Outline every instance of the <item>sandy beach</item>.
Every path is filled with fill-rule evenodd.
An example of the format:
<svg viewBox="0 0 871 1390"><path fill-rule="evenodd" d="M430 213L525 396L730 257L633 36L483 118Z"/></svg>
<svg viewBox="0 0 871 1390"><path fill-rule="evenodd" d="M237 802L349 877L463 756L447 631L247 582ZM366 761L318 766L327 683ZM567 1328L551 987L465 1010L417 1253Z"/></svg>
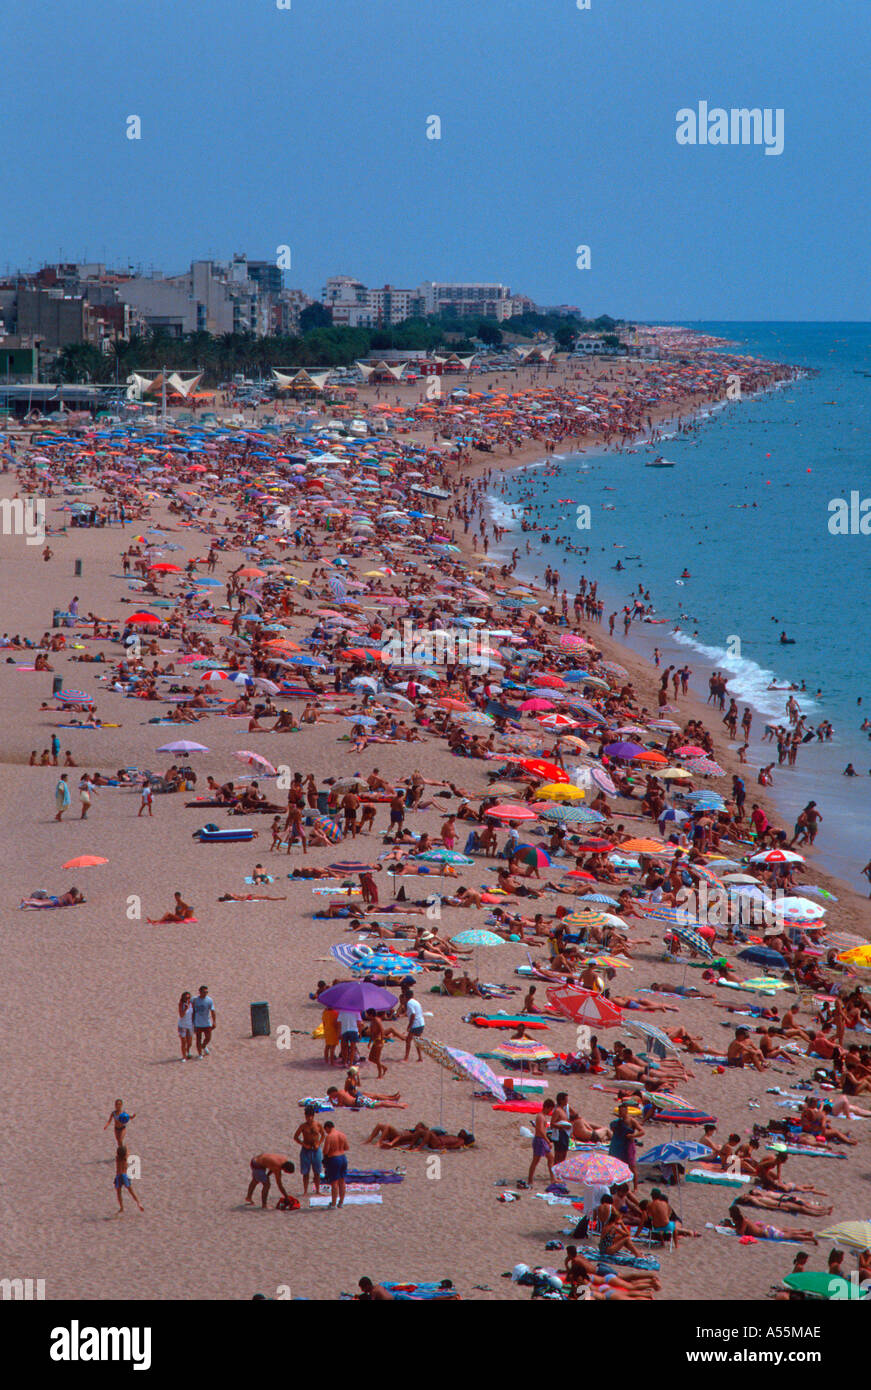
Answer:
<svg viewBox="0 0 871 1390"><path fill-rule="evenodd" d="M356 1290L358 1278L453 1282L464 1300L528 1299L530 1291L501 1276L519 1263L561 1267L564 1251L544 1249L579 1217L572 1206L545 1204L542 1167L532 1190L516 1188L530 1165L529 1115L499 1111L430 1058L404 1060L400 1041L386 1043L386 1078L362 1064L362 1089L401 1095L404 1111L339 1110L332 1117L348 1139L352 1168L404 1168L403 1181L382 1186L381 1203L330 1210L307 1206L298 1170L288 1181L300 1211L245 1205L250 1158L261 1151L298 1157L299 1100L341 1084L346 1071L323 1061L315 983L349 977L328 949L354 940L346 920L313 917L328 899L289 871L384 855L389 806L378 803L373 831L335 845L270 853L269 814L238 818L259 833L250 843L203 844L191 836L204 823L232 824L225 810L186 806L193 793L154 795L152 816L141 816L137 786L96 786L87 820L80 820L79 777L191 762L201 796L207 782L258 776L234 755L242 748L317 781L377 773L392 787L418 771L433 784L453 783L476 806L488 790L488 774L522 753L491 760L457 757L431 725L419 726L420 741L374 743L356 752L349 737L361 692L321 698L322 716L294 733L249 731L249 717L210 710L194 724L149 724L168 707L165 693L150 703L107 688L124 648L83 624L61 630L67 646L48 654L49 670L33 670L35 649L9 648L0 664L0 757L5 785L4 904L0 957L3 1049L0 1155L0 1264L11 1274L45 1279L47 1299L250 1299L255 1292L325 1300ZM343 521L317 527L305 491L293 495L316 543L278 546L263 520L281 497L274 481L252 500L217 478L230 470L229 448L210 483L181 450L162 475L128 474L87 500L128 498L128 521L48 535L51 559L20 535L0 535L4 632L37 641L71 600L117 630L152 594L131 590L120 557L150 527L164 532L160 560L185 569L219 535L214 614L227 620L225 581L235 568L280 555L270 574L292 575L293 614L263 600L258 578L247 598L301 646L323 609L353 612L320 572L344 545L365 619L367 594L423 594L426 612L449 592L438 583L473 571L483 591L513 583L486 565L461 524L437 508L459 551L426 559L377 522L354 543ZM717 1231L736 1190L686 1184L667 1193L697 1238L659 1252L660 1300L759 1299L788 1272L800 1247L819 1270L831 1244L740 1243ZM758 1025L715 1004L797 1004L799 994L738 993L704 982L686 954L666 959L662 921L629 919L630 964L605 986L679 1011L624 1015L701 1036L711 1053L724 1053L738 1024ZM795 1055L765 1069L716 1068L681 1052L689 1077L676 1087L682 1098L717 1119L716 1141L791 1114L768 1088L791 1089L824 1062ZM427 1036L477 1054L510 1036L463 1022L465 1014L520 1009L528 983L514 972L527 963L527 944L508 941L468 962L473 975L518 991L486 1001L433 994L439 971L416 976ZM745 1209L750 1218L815 1229L868 1216L868 1118L832 1120L860 1142L823 1157L790 1156L785 1176L825 1191L826 1217ZM613 362L474 379L473 390L636 391L652 365ZM202 672L178 663L196 645L182 574L167 573L154 587L174 605L151 610L175 624L143 639L145 665L173 663L176 682L201 687ZM494 435L491 450L455 464L425 462L428 483L446 472L481 486L466 499L483 506L485 474L543 457L543 437L508 443ZM474 1131L474 1148L448 1153L385 1151L363 1142L376 1121ZM176 1009L180 993L206 984L218 1019L209 1056L185 1066L179 1056ZM544 1072L549 1098L563 1089L586 1120L605 1127L614 1119L613 1066L600 1074ZM632 707L656 719L658 674L599 625L580 623L597 653L626 669ZM115 1216L115 1142L104 1124L118 1096L132 1115L127 1138L144 1211ZM838 898L825 902L827 927L869 938L869 902L817 869L810 851L806 879ZM400 449L451 438L419 418L393 435L397 451L386 475L373 474L372 498L384 511L409 466ZM727 796L739 763L709 705L687 693L667 718L709 726L723 777L708 784ZM407 899L495 882L496 860L478 856L454 875L405 878ZM68 772L73 802L59 824L54 818L59 767L27 765L56 734L76 763ZM94 696L101 728L76 727L51 699L53 678ZM435 840L460 799L431 786L429 808L410 812L405 824ZM372 419L376 406L397 397L408 411L424 397L420 386L360 390L353 411ZM485 926L485 909L444 905L435 926L444 937ZM612 795L608 804L632 835L660 837L638 800ZM84 905L57 911L18 910L18 902L39 891L59 895L73 884L86 896ZM653 426L690 415L713 396L700 390L648 409ZM576 1024L555 1016L538 1037L556 1054L575 1050ZM244 895L258 861L275 879L264 891L283 901L218 901L226 893ZM648 1123L639 1148L698 1135L699 1127ZM68 455L91 483L101 481L95 441L83 439ZM176 889L194 909L196 923L147 924L168 912ZM620 435L566 433L555 448L601 447ZM251 1037L249 1005L268 1002L272 1036ZM573 860L554 858L533 887L555 889ZM781 823L771 798L747 776L747 803L760 802L775 826ZM579 900L551 891L530 909L552 915ZM57 527L65 492L55 467L47 521ZM712 998L638 992L687 981ZM178 737L209 748L190 757L156 751ZM275 435L263 451L285 461L300 448ZM34 1149L48 1140L52 1173L36 1173ZM760 973L719 941L739 978ZM305 700L276 694L276 707L300 715ZM283 808L287 792L263 776L259 786ZM12 470L0 477L0 498L20 493ZM553 626L544 667L564 658ZM81 854L109 861L91 868L61 867ZM375 874L382 905L392 901L391 878ZM217 651L229 633L208 619L208 636ZM619 1026L598 1033L604 1047L628 1036ZM386 605L379 614L386 629L405 611ZM846 1043L866 1044L867 1029L846 1032ZM731 859L751 852L743 844L718 850ZM638 880L634 876L597 889L606 894ZM17 444L18 460L47 446ZM345 482L361 477L346 454ZM520 1200L500 1203L503 1181ZM459 851L472 824L457 823ZM801 1021L814 1016L805 990ZM105 663L73 660L103 651ZM388 559L395 573L372 580Z"/></svg>

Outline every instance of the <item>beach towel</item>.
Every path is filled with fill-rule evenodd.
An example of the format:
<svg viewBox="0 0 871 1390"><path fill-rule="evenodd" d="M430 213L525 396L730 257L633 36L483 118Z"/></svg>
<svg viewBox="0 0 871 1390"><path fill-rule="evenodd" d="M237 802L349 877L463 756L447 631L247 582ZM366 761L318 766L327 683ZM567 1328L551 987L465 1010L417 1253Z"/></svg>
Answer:
<svg viewBox="0 0 871 1390"><path fill-rule="evenodd" d="M444 1289L434 1282L416 1284L412 1283L381 1281L382 1287L394 1294L396 1300L459 1300L460 1294L454 1289Z"/></svg>
<svg viewBox="0 0 871 1390"><path fill-rule="evenodd" d="M541 1101L510 1101L494 1103L491 1108L498 1111L505 1111L514 1113L535 1114L541 1113L542 1105Z"/></svg>
<svg viewBox="0 0 871 1390"><path fill-rule="evenodd" d="M343 1205L371 1205L382 1204L382 1198L380 1193L363 1193L355 1194L347 1193ZM328 1194L309 1197L309 1207L327 1207L331 1205L331 1198Z"/></svg>
<svg viewBox="0 0 871 1390"><path fill-rule="evenodd" d="M346 1175L347 1184L356 1183L390 1184L404 1182L405 1172L399 1169L387 1170L378 1169L368 1170L350 1169Z"/></svg>
<svg viewBox="0 0 871 1390"><path fill-rule="evenodd" d="M274 878L270 875L266 875L264 879L255 880L253 876L246 876L244 880L246 884L252 885L256 882L274 883Z"/></svg>
<svg viewBox="0 0 871 1390"><path fill-rule="evenodd" d="M752 1237L741 1237L741 1241L757 1243L780 1243L802 1245L803 1241L787 1237L759 1236ZM736 1237L739 1233L732 1228L717 1225L706 1221L705 1228L714 1230L718 1235Z"/></svg>
<svg viewBox="0 0 871 1390"><path fill-rule="evenodd" d="M815 1148L790 1144L768 1144L765 1149L777 1152L785 1152L792 1155L810 1158L825 1158L839 1160L846 1160L847 1154L833 1152L823 1148Z"/></svg>
<svg viewBox="0 0 871 1390"><path fill-rule="evenodd" d="M325 1098L320 1098L306 1097L299 1100L297 1103L300 1107L310 1106L314 1106L317 1112L331 1112L335 1109L330 1102Z"/></svg>
<svg viewBox="0 0 871 1390"><path fill-rule="evenodd" d="M747 1183L755 1181L751 1176L739 1175L733 1175L725 1173L708 1172L702 1169L692 1169L685 1177L686 1182L691 1183L731 1187L730 1186L740 1187Z"/></svg>
<svg viewBox="0 0 871 1390"><path fill-rule="evenodd" d="M548 1024L529 1022L524 1018L504 1019L492 1017L473 1016L465 1016L464 1021L481 1028L503 1029L515 1028L521 1023L529 1030L548 1031Z"/></svg>
<svg viewBox="0 0 871 1390"><path fill-rule="evenodd" d="M652 1256L645 1256L635 1257L622 1252L616 1254L610 1253L606 1256L601 1256L597 1245L578 1246L578 1254L583 1258L593 1261L597 1264L603 1264L655 1271L661 1268L659 1260ZM565 1235L573 1234L574 1227L561 1232Z"/></svg>

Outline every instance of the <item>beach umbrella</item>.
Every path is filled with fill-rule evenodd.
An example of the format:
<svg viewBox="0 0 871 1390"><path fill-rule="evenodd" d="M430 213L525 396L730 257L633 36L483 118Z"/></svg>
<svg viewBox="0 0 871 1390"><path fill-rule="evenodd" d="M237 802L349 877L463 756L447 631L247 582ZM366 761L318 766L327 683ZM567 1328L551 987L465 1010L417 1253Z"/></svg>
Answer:
<svg viewBox="0 0 871 1390"><path fill-rule="evenodd" d="M772 904L775 914L787 917L799 917L811 922L819 921L825 917L827 909L801 896L788 896L782 899L777 899Z"/></svg>
<svg viewBox="0 0 871 1390"><path fill-rule="evenodd" d="M551 859L547 852L538 847L529 845L520 845L511 857L530 867L545 867L551 865Z"/></svg>
<svg viewBox="0 0 871 1390"><path fill-rule="evenodd" d="M694 773L705 776L713 776L718 777L725 776L725 770L716 762L708 758L698 758L689 762L688 766Z"/></svg>
<svg viewBox="0 0 871 1390"><path fill-rule="evenodd" d="M703 758L707 757L707 750L699 746L691 745L683 745L676 750L677 755L686 757Z"/></svg>
<svg viewBox="0 0 871 1390"><path fill-rule="evenodd" d="M622 1023L623 1017L622 1011L609 1000L594 992L572 987L556 987L546 989L546 997L549 1003L556 1011L577 1024L584 1024L595 1028L616 1026Z"/></svg>
<svg viewBox="0 0 871 1390"><path fill-rule="evenodd" d="M523 1063L537 1063L552 1059L555 1055L552 1050L543 1045L533 1042L514 1041L503 1043L493 1049L493 1055L501 1057L506 1060Z"/></svg>
<svg viewBox="0 0 871 1390"><path fill-rule="evenodd" d="M52 698L69 703L92 703L93 697L85 692L77 690L68 690L64 689L55 693Z"/></svg>
<svg viewBox="0 0 871 1390"><path fill-rule="evenodd" d="M713 959L713 950L709 944L699 933L688 926L675 924L671 929L673 935L677 937L693 951L706 959Z"/></svg>
<svg viewBox="0 0 871 1390"><path fill-rule="evenodd" d="M750 856L749 863L781 864L794 863L804 863L804 857L794 851L779 849L770 849L763 852Z"/></svg>
<svg viewBox="0 0 871 1390"><path fill-rule="evenodd" d="M628 1032L643 1039L653 1050L664 1056L668 1052L678 1056L679 1049L663 1030L644 1022L634 1020L624 1025Z"/></svg>
<svg viewBox="0 0 871 1390"><path fill-rule="evenodd" d="M711 1149L697 1141L669 1141L656 1146L637 1158L637 1166L648 1166L657 1164L668 1165L685 1164L710 1155Z"/></svg>
<svg viewBox="0 0 871 1390"><path fill-rule="evenodd" d="M563 1183L574 1182L590 1188L608 1188L614 1184L634 1181L632 1170L628 1165L606 1153L598 1152L580 1152L571 1155L553 1168L553 1175L556 1180Z"/></svg>
<svg viewBox="0 0 871 1390"><path fill-rule="evenodd" d="M201 751L206 752L210 751L207 747L195 742L184 740L179 740L158 747L157 751L162 751L176 753L189 753Z"/></svg>
<svg viewBox="0 0 871 1390"><path fill-rule="evenodd" d="M559 926L571 928L575 927L584 928L605 925L607 918L597 909L580 907L564 915L560 922Z"/></svg>
<svg viewBox="0 0 871 1390"><path fill-rule="evenodd" d="M469 929L459 933L451 938L452 943L459 946L483 947L504 946L505 942L502 937L495 933L482 929Z"/></svg>
<svg viewBox="0 0 871 1390"><path fill-rule="evenodd" d="M635 758L646 750L640 744L623 741L619 741L605 746L604 752L610 757L626 760L630 760Z"/></svg>
<svg viewBox="0 0 871 1390"><path fill-rule="evenodd" d="M108 859L99 856L91 855L81 855L66 862L61 866L65 869L91 867L109 863Z"/></svg>
<svg viewBox="0 0 871 1390"><path fill-rule="evenodd" d="M646 838L637 838L624 841L617 847L621 854L641 854L659 856L674 853L674 846L669 845Z"/></svg>
<svg viewBox="0 0 871 1390"><path fill-rule="evenodd" d="M464 1079L471 1079L489 1094L501 1101L505 1100L505 1092L501 1081L485 1061L461 1049L450 1047L434 1039L421 1038L419 1044L423 1052L455 1076Z"/></svg>
<svg viewBox="0 0 871 1390"><path fill-rule="evenodd" d="M862 1251L871 1249L871 1222L864 1220L857 1220L838 1223L818 1233L818 1237L832 1240L834 1244L847 1250Z"/></svg>
<svg viewBox="0 0 871 1390"><path fill-rule="evenodd" d="M544 759L530 758L517 759L518 766L547 782L561 784L568 783L569 779L568 774L557 765Z"/></svg>
<svg viewBox="0 0 871 1390"><path fill-rule="evenodd" d="M380 987L367 982L357 981L345 981L331 987L319 996L318 1003L337 1010L362 1013L371 1008L380 1011L391 1010L398 1002L395 995Z"/></svg>
<svg viewBox="0 0 871 1390"><path fill-rule="evenodd" d="M550 822L566 824L590 822L591 820L599 818L597 813L592 813L586 808L571 805L548 807L540 813L540 818Z"/></svg>
<svg viewBox="0 0 871 1390"><path fill-rule="evenodd" d="M737 954L739 959L769 967L784 967L787 963L781 953L765 947L756 945L745 948Z"/></svg>
<svg viewBox="0 0 871 1390"><path fill-rule="evenodd" d="M822 1271L805 1271L786 1275L782 1282L786 1288L811 1298L868 1301L869 1295L868 1290L852 1285L847 1278Z"/></svg>
<svg viewBox="0 0 871 1390"><path fill-rule="evenodd" d="M583 800L585 796L583 789L575 786L567 782L565 783L556 782L546 783L535 790L535 800L546 800L575 802Z"/></svg>
<svg viewBox="0 0 871 1390"><path fill-rule="evenodd" d="M836 959L841 963L860 968L871 968L871 944L865 944L839 953Z"/></svg>
<svg viewBox="0 0 871 1390"><path fill-rule="evenodd" d="M258 753L248 750L238 750L232 755L247 765L256 767L263 770L266 775L277 775L277 770L267 759Z"/></svg>
<svg viewBox="0 0 871 1390"><path fill-rule="evenodd" d="M129 616L126 620L126 625L129 626L133 624L142 625L158 625L161 619L154 614L149 612L139 612Z"/></svg>
<svg viewBox="0 0 871 1390"><path fill-rule="evenodd" d="M518 804L503 803L486 810L484 814L490 818L514 821L527 821L537 819L537 814L526 807Z"/></svg>
<svg viewBox="0 0 871 1390"><path fill-rule="evenodd" d="M314 822L314 828L326 837L330 843L337 843L341 841L343 837L343 831L341 825L327 816L319 816Z"/></svg>
<svg viewBox="0 0 871 1390"><path fill-rule="evenodd" d="M617 795L616 788L611 778L603 768L598 767L594 767L589 770L591 779L603 790L610 795Z"/></svg>
<svg viewBox="0 0 871 1390"><path fill-rule="evenodd" d="M379 866L364 862L350 861L342 861L328 865L330 872L340 875L346 875L352 873L370 872L375 870Z"/></svg>
<svg viewBox="0 0 871 1390"><path fill-rule="evenodd" d="M470 866L476 863L474 859L459 852L441 848L436 848L412 856L416 861L446 865L461 866Z"/></svg>

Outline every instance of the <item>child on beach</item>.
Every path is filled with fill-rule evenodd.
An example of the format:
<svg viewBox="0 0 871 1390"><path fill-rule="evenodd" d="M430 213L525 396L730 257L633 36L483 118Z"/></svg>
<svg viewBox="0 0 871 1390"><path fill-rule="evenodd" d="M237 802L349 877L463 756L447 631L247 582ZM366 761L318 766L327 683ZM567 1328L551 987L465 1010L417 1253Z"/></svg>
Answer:
<svg viewBox="0 0 871 1390"><path fill-rule="evenodd" d="M135 1117L135 1112L129 1115L123 1108L123 1103L122 1099L115 1099L114 1107L104 1127L104 1131L114 1122L114 1135L116 1146L121 1146L124 1142L127 1124Z"/></svg>

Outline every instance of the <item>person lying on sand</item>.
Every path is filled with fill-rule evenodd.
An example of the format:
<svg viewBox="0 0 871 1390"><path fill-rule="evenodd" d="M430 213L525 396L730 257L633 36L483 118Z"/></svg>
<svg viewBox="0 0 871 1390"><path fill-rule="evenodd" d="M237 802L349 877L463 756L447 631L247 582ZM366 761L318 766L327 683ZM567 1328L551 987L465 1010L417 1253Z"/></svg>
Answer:
<svg viewBox="0 0 871 1390"><path fill-rule="evenodd" d="M437 1134L422 1122L418 1122L413 1129L406 1131L399 1131L388 1125L382 1124L376 1125L371 1134L364 1142L369 1143L377 1142L379 1147L383 1149L401 1148L416 1149L428 1148L434 1150L444 1149L455 1150L471 1146L474 1142L474 1136L465 1130L460 1130L457 1135L445 1134Z"/></svg>
<svg viewBox="0 0 871 1390"><path fill-rule="evenodd" d="M286 896L273 896L260 893L236 894L230 892L226 892L218 898L218 902L234 901L239 902L264 901L287 901Z"/></svg>
<svg viewBox="0 0 871 1390"><path fill-rule="evenodd" d="M407 1108L407 1103L402 1103L399 1098L400 1092L389 1096L366 1094L359 1090L355 1085L353 1089L348 1089L348 1084L346 1080L346 1089L331 1087L327 1089L327 1098L334 1107L371 1108Z"/></svg>
<svg viewBox="0 0 871 1390"><path fill-rule="evenodd" d="M736 1202L729 1209L729 1218L739 1236L748 1236L762 1240L780 1240L819 1243L813 1231L802 1228L783 1229L747 1219Z"/></svg>
<svg viewBox="0 0 871 1390"><path fill-rule="evenodd" d="M46 897L31 896L22 900L19 905L20 908L60 908L75 905L83 904L86 900L76 887L72 887L61 895L53 895Z"/></svg>
<svg viewBox="0 0 871 1390"><path fill-rule="evenodd" d="M737 1199L737 1204L755 1208L821 1217L831 1215L833 1206L826 1207L791 1194L775 1195L755 1188Z"/></svg>

